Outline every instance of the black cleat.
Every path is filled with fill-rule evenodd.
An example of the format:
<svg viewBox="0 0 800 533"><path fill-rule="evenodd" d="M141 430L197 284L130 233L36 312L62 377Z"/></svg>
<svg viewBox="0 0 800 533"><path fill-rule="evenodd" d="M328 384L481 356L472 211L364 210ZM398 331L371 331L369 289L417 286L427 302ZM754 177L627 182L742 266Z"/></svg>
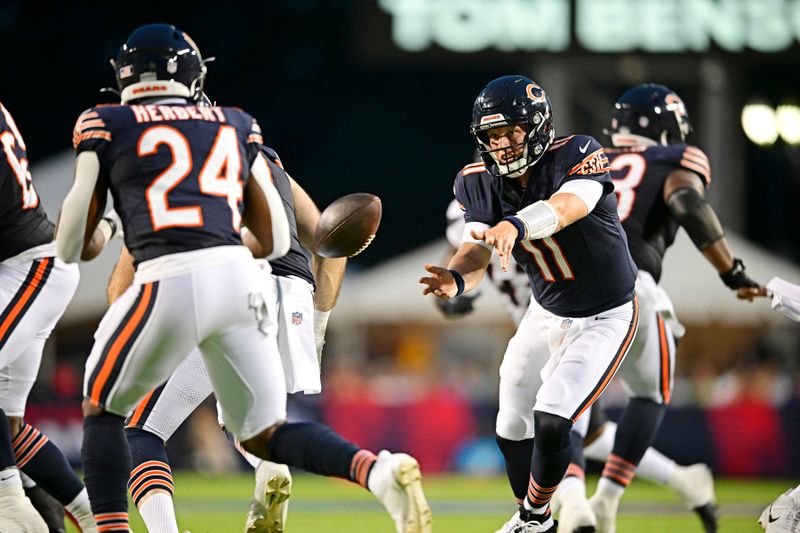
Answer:
<svg viewBox="0 0 800 533"><path fill-rule="evenodd" d="M693 510L699 517L703 525L704 531L707 533L717 533L719 525L719 511L716 505L710 503L705 505L694 508Z"/></svg>
<svg viewBox="0 0 800 533"><path fill-rule="evenodd" d="M62 504L37 485L31 488L26 488L25 493L46 523L50 533L67 533L64 525L65 511Z"/></svg>

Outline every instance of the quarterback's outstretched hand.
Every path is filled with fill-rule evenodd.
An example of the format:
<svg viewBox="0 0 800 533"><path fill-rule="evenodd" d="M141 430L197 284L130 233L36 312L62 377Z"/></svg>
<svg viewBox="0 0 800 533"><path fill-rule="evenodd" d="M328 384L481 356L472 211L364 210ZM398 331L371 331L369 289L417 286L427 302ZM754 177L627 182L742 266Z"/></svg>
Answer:
<svg viewBox="0 0 800 533"><path fill-rule="evenodd" d="M482 240L488 244L494 246L501 260L501 266L503 271L507 273L512 250L516 242L518 235L518 231L514 225L507 221L502 221L496 225L482 232L471 230L471 236L475 239Z"/></svg>
<svg viewBox="0 0 800 533"><path fill-rule="evenodd" d="M756 298L761 297L768 297L767 289L759 286L760 287L742 287L737 290L737 298L741 300L747 300L751 302Z"/></svg>
<svg viewBox="0 0 800 533"><path fill-rule="evenodd" d="M423 295L432 294L438 297L446 299L454 297L458 291L458 288L455 279L452 274L448 269L425 263L424 268L433 275L420 278L419 283L427 286L423 290Z"/></svg>

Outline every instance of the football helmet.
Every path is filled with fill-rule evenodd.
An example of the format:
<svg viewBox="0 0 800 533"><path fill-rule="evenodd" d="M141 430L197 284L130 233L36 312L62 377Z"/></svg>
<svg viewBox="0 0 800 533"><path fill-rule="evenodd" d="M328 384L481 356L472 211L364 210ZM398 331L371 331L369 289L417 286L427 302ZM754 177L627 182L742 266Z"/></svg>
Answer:
<svg viewBox="0 0 800 533"><path fill-rule="evenodd" d="M555 133L553 125L552 108L548 96L540 86L528 78L520 75L502 76L492 81L483 89L475 100L470 130L476 142L480 155L488 171L493 175L513 178L521 176L543 156L554 139ZM527 131L525 141L515 148L522 148L522 156L512 161L503 163L498 153L509 148L492 149L489 142L488 131L493 128L510 125L520 125Z"/></svg>
<svg viewBox="0 0 800 533"><path fill-rule="evenodd" d="M207 68L195 43L187 34L168 24L148 24L135 30L121 47L115 60L111 62L115 70L117 85L123 103L129 103L138 99L159 96L176 96L188 98L195 101L201 98Z"/></svg>
<svg viewBox="0 0 800 533"><path fill-rule="evenodd" d="M685 142L692 129L684 103L676 93L664 85L647 83L634 86L617 99L609 133L615 146L623 146L642 143L643 139L648 139L656 144L666 145Z"/></svg>

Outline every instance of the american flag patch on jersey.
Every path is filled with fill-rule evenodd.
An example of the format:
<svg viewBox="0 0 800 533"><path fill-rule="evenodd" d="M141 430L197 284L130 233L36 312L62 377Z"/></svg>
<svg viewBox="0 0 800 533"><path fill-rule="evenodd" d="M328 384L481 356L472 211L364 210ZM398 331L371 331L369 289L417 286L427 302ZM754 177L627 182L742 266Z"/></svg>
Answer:
<svg viewBox="0 0 800 533"><path fill-rule="evenodd" d="M303 320L303 314L300 312L294 311L296 312L292 312L291 316L291 320L292 324L297 325L298 325L302 324Z"/></svg>

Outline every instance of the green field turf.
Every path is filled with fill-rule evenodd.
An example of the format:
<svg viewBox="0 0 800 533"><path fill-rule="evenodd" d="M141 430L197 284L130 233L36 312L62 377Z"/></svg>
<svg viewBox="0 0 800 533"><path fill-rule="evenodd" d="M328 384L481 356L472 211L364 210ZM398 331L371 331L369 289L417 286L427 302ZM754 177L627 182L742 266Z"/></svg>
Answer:
<svg viewBox="0 0 800 533"><path fill-rule="evenodd" d="M347 482L306 475L296 475L287 526L288 533L390 533L394 531L392 523L374 498L364 490ZM428 476L425 480L425 488L433 509L435 533L492 533L509 517L514 509L504 478L483 479L454 476ZM181 531L188 530L194 533L218 533L241 532L252 487L252 477L248 475L224 476L206 476L178 472L175 477L178 520ZM633 483L624 498L618 523L618 533L702 532L699 521L681 506L676 496L667 489L641 481ZM796 484L790 481L718 480L717 493L723 516L721 533L759 532L756 520L762 509L787 488ZM131 507L131 526L136 533L146 531L135 509ZM590 480L590 492L596 480Z"/></svg>

